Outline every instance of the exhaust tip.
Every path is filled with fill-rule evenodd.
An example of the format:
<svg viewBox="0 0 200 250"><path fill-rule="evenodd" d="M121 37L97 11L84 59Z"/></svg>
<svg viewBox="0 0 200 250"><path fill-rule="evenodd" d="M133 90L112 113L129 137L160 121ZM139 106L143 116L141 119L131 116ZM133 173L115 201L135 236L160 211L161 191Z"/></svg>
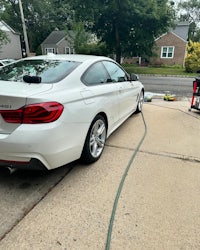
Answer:
<svg viewBox="0 0 200 250"><path fill-rule="evenodd" d="M0 174L6 175L10 175L14 173L17 169L12 167L2 167L0 170Z"/></svg>
<svg viewBox="0 0 200 250"><path fill-rule="evenodd" d="M10 174L14 174L12 173L16 172L17 168L7 167L8 170Z"/></svg>

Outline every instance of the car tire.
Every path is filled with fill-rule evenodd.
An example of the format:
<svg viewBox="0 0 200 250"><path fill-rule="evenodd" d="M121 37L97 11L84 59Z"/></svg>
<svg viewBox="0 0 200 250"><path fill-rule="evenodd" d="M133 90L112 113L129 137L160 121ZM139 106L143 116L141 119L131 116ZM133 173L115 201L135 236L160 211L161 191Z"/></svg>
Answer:
<svg viewBox="0 0 200 250"><path fill-rule="evenodd" d="M136 113L138 113L142 111L142 109L144 101L144 93L142 90L139 95L137 106L136 111Z"/></svg>
<svg viewBox="0 0 200 250"><path fill-rule="evenodd" d="M93 121L88 131L84 145L81 157L84 163L92 163L98 160L100 157L104 149L107 136L107 128L105 120L103 116L99 115L97 115Z"/></svg>

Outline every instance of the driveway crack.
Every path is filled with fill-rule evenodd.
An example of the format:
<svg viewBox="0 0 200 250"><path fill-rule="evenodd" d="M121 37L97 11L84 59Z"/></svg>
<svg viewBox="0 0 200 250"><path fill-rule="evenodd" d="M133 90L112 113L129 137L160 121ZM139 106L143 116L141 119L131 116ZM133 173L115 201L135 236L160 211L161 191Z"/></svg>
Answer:
<svg viewBox="0 0 200 250"><path fill-rule="evenodd" d="M176 159L185 161L192 162L200 163L200 158L195 156L181 154L169 152L156 152L144 150L139 150L138 153L142 153L155 156L159 156L163 157ZM107 144L106 146L118 149L122 149L131 151L135 151L135 148L119 146L110 144Z"/></svg>

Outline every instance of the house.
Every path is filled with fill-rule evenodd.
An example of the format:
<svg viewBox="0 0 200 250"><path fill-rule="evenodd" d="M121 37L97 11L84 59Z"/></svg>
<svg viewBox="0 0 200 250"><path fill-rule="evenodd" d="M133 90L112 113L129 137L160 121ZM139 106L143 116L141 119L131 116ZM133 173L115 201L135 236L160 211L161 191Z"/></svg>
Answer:
<svg viewBox="0 0 200 250"><path fill-rule="evenodd" d="M186 54L186 49L188 41L189 22L183 22L182 23L178 23L174 29L172 28L166 33L161 36L155 40L156 45L156 49L154 52L157 56L151 58L150 60L150 64L155 65L184 65Z"/></svg>
<svg viewBox="0 0 200 250"><path fill-rule="evenodd" d="M68 33L70 33L68 37L66 31L62 31L55 29L57 30L52 31L48 37L43 41L41 45L42 53L43 55L48 53L63 54L74 54L75 52L74 50L73 39L69 39L74 35L70 32ZM66 37L67 35L67 39Z"/></svg>
<svg viewBox="0 0 200 250"><path fill-rule="evenodd" d="M7 58L18 59L22 58L22 54L21 43L20 33L16 32L8 25L3 21L0 21L0 30L5 32L9 40L6 44L3 44L0 48L0 58Z"/></svg>

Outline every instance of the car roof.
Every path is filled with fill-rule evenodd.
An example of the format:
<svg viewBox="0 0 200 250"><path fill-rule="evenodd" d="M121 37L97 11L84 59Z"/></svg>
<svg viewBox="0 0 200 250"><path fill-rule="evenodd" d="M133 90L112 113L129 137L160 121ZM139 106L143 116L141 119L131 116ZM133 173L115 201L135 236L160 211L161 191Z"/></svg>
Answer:
<svg viewBox="0 0 200 250"><path fill-rule="evenodd" d="M53 60L65 60L81 62L90 61L108 60L112 60L111 61L113 60L107 57L101 56L90 55L74 54L54 54L50 53L46 55L37 56L33 57L28 57L24 59L27 60L34 60L41 59L48 60L46 59Z"/></svg>
<svg viewBox="0 0 200 250"><path fill-rule="evenodd" d="M4 66L13 62L15 62L15 60L13 59L0 59L0 64L1 62L2 66Z"/></svg>
<svg viewBox="0 0 200 250"><path fill-rule="evenodd" d="M0 59L1 62L9 61L13 61L14 62L16 60L12 59Z"/></svg>

